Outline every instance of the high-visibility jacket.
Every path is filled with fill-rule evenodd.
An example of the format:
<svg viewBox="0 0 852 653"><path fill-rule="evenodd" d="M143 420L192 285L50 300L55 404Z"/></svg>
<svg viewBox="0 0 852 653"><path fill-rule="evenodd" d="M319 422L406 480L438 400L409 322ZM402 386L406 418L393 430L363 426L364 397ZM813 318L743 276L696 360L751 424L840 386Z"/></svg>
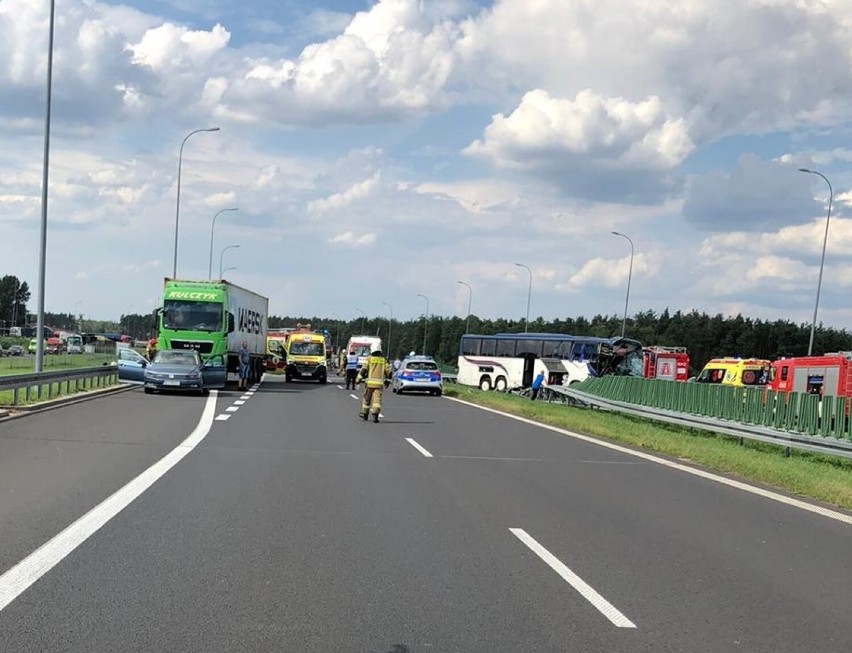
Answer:
<svg viewBox="0 0 852 653"><path fill-rule="evenodd" d="M358 356L355 354L349 354L346 358L346 370L356 370L358 366Z"/></svg>
<svg viewBox="0 0 852 653"><path fill-rule="evenodd" d="M391 371L390 366L383 356L371 355L365 362L360 373L360 378L368 388L379 388L383 387L386 380L390 378Z"/></svg>

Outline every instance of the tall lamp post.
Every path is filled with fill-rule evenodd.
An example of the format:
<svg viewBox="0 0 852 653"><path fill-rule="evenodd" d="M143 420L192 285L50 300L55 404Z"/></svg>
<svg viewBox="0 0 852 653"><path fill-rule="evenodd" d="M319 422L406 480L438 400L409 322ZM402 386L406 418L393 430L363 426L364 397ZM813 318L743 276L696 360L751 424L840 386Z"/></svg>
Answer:
<svg viewBox="0 0 852 653"><path fill-rule="evenodd" d="M804 168L799 168L800 172L817 175L823 179L828 185L830 193L828 207L827 217L826 221L818 281L812 324L811 326L807 356L812 355L816 324L820 298L821 286L823 275L825 257L833 197L833 189L831 183L825 175L817 171Z"/></svg>
<svg viewBox="0 0 852 653"><path fill-rule="evenodd" d="M74 310L74 314L73 318L78 332L82 334L82 328L80 322L78 318L79 313L78 312L78 307L81 303L81 299L75 302Z"/></svg>
<svg viewBox="0 0 852 653"><path fill-rule="evenodd" d="M364 323L365 313L364 309L359 308L354 309L357 311L361 314L361 318L360 333L363 334L364 332Z"/></svg>
<svg viewBox="0 0 852 653"><path fill-rule="evenodd" d="M235 270L238 268L235 266L231 266L224 268L222 271L222 276L227 272L231 270Z"/></svg>
<svg viewBox="0 0 852 653"><path fill-rule="evenodd" d="M224 212L235 211L240 210L236 207L230 208L223 209L217 212L212 220L210 241L209 256L208 279L212 279L212 264L213 254L214 236L214 232L216 220L220 214Z"/></svg>
<svg viewBox="0 0 852 653"><path fill-rule="evenodd" d="M630 259L626 294L622 328L621 337L623 338L625 334L627 313L629 300L634 254L634 244L631 238L621 232L612 231L611 234L625 238L630 243L631 253Z"/></svg>
<svg viewBox="0 0 852 653"><path fill-rule="evenodd" d="M466 329L466 334L470 333L469 325L470 321L472 301L472 289L471 285L463 281L458 281L456 282L468 288L469 294L468 308L467 312Z"/></svg>
<svg viewBox="0 0 852 653"><path fill-rule="evenodd" d="M388 306L390 309L390 314L388 326L388 342L386 352L389 357L391 354L391 339L392 329L393 311L393 307L391 303L386 302L382 302L382 304Z"/></svg>
<svg viewBox="0 0 852 653"><path fill-rule="evenodd" d="M39 372L43 371L44 348L44 317L46 274L47 213L48 198L49 164L51 116L52 98L52 79L55 21L55 0L50 0L49 31L46 88L47 86L44 135L40 233L39 273L38 280L37 324L36 355L34 371Z"/></svg>
<svg viewBox="0 0 852 653"><path fill-rule="evenodd" d="M418 293L418 297L419 296L425 299L426 305L426 310L424 316L424 324L423 347L422 355L426 355L426 344L428 328L429 305L429 301L428 297L424 294Z"/></svg>
<svg viewBox="0 0 852 653"><path fill-rule="evenodd" d="M527 304L526 316L525 323L525 328L524 332L527 333L528 331L529 314L531 294L532 282L532 274L531 269L527 266L523 264L519 263L515 263L516 266L526 269L529 275L529 282Z"/></svg>
<svg viewBox="0 0 852 653"><path fill-rule="evenodd" d="M220 254L219 277L221 280L223 271L223 260L224 254L227 250L232 249L238 248L241 246L238 244L234 244L227 246L221 250Z"/></svg>
<svg viewBox="0 0 852 653"><path fill-rule="evenodd" d="M177 182L176 212L175 227L174 250L173 278L177 278L178 242L179 226L180 204L181 179L182 165L182 155L184 146L186 142L192 135L203 132L215 132L220 130L219 126L210 128L198 129L191 132L185 136L181 144L179 152L179 162Z"/></svg>

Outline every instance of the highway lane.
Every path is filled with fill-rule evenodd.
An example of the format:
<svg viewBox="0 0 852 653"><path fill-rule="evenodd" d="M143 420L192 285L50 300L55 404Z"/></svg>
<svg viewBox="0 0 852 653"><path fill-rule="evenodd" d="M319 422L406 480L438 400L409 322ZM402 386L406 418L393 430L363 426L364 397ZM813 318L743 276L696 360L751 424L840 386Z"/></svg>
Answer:
<svg viewBox="0 0 852 653"><path fill-rule="evenodd" d="M360 422L351 393L331 386L266 382L244 405L231 405L236 397L222 398L216 413L232 415L227 421L215 421L208 436L184 460L0 614L0 640L16 651L167 650L328 651L730 651L835 651L852 649L843 618L852 587L848 559L851 527L642 460L446 400L427 397L387 395L382 424ZM541 560L510 528L523 529L609 602L636 628L618 627ZM142 406L173 398L128 396Z"/></svg>

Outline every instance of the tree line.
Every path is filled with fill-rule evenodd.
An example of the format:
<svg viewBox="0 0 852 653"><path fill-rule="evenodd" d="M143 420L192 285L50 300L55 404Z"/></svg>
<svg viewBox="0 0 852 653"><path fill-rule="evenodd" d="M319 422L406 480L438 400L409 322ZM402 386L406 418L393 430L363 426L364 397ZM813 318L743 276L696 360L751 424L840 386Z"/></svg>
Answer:
<svg viewBox="0 0 852 653"><path fill-rule="evenodd" d="M686 346L690 356L690 374L696 375L710 358L725 356L752 357L773 360L778 358L807 355L810 324L797 324L788 320L765 320L748 318L739 314L733 317L696 311L672 313L667 309L659 313L649 309L627 318L624 337L640 341L643 345ZM347 321L316 317L269 316L269 329L292 326L310 323L315 330L327 329L331 335L336 351L343 347L352 335L378 335L382 337L386 354L393 358L413 351L432 355L441 363L454 365L457 360L460 338L466 331L466 318L434 316L405 321L366 317ZM530 322L528 331L604 337L620 336L622 327L622 317L615 315L597 315L589 319L583 316L547 321L540 317ZM852 334L845 329L836 329L819 325L815 333L813 354L852 350ZM470 333L489 335L499 333L520 333L524 331L524 320L486 319L470 316Z"/></svg>

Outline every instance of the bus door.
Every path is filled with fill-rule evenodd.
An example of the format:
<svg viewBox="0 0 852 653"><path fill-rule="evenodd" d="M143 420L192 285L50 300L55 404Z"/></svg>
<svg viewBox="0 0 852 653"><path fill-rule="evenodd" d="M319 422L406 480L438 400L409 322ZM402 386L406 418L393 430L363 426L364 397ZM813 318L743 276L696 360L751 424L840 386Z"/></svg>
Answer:
<svg viewBox="0 0 852 653"><path fill-rule="evenodd" d="M520 355L523 359L523 364L522 387L526 388L531 387L534 377L534 371L536 358L536 354L532 353L525 353Z"/></svg>

